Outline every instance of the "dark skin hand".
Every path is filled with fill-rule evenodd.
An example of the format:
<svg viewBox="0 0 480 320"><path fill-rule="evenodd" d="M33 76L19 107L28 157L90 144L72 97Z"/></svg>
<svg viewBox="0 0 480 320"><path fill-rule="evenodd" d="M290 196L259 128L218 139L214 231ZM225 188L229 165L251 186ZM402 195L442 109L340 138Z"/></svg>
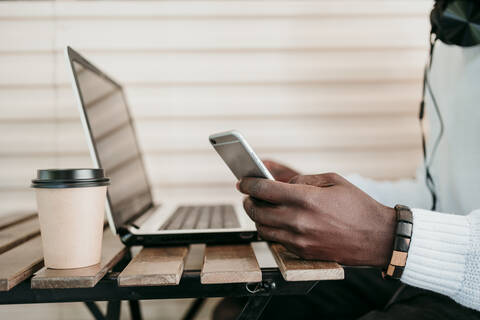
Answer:
<svg viewBox="0 0 480 320"><path fill-rule="evenodd" d="M244 201L244 208L251 219L255 221L260 236L266 240L280 243L302 258L335 261L345 265L357 265L380 267L387 266L392 252L395 223L395 210L379 203L339 175L332 173L315 175L295 175L288 183L256 178L244 178L236 185L240 192L248 195Z"/></svg>
<svg viewBox="0 0 480 320"><path fill-rule="evenodd" d="M271 160L263 160L263 162L272 175L274 176L275 180L283 182L288 182L295 176L299 175L299 172L295 171L295 170L284 165Z"/></svg>

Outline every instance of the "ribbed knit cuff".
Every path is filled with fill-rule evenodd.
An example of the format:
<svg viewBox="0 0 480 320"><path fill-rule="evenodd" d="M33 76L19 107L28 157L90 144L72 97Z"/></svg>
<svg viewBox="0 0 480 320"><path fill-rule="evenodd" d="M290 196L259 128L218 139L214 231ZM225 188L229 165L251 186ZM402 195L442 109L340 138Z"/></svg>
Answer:
<svg viewBox="0 0 480 320"><path fill-rule="evenodd" d="M402 281L410 285L430 290L450 296L455 296L461 288L465 273L466 262L469 246L470 231L469 224L465 216L440 213L421 209L412 209L413 215L413 228L412 237L405 269L401 278Z"/></svg>

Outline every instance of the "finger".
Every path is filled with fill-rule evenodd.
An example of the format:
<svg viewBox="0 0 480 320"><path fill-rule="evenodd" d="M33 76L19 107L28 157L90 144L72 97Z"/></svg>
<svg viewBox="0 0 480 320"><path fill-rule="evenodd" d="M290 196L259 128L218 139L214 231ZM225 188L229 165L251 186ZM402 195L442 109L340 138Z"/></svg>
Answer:
<svg viewBox="0 0 480 320"><path fill-rule="evenodd" d="M289 203L297 203L301 197L302 192L299 186L286 183L259 178L243 178L240 182L238 186L239 191L252 197L272 203L280 204Z"/></svg>
<svg viewBox="0 0 480 320"><path fill-rule="evenodd" d="M264 160L262 161L269 171L275 171L276 167L277 167L277 163L271 160Z"/></svg>
<svg viewBox="0 0 480 320"><path fill-rule="evenodd" d="M286 230L278 228L274 228L260 224L256 224L257 229L258 233L263 240L271 241L289 245L294 242L296 235Z"/></svg>
<svg viewBox="0 0 480 320"><path fill-rule="evenodd" d="M286 167L277 163L273 161L267 160L262 161L270 173L274 176L275 180L279 181L286 182L290 179L287 172Z"/></svg>
<svg viewBox="0 0 480 320"><path fill-rule="evenodd" d="M343 179L342 177L335 173L323 173L325 174L309 175L298 175L292 178L289 182L291 184L299 184L310 185L320 187L330 187L341 183Z"/></svg>
<svg viewBox="0 0 480 320"><path fill-rule="evenodd" d="M268 169L272 174L275 178L275 180L283 182L287 182L294 176L298 174L296 171L289 167L274 161L269 160L265 160L264 163Z"/></svg>
<svg viewBox="0 0 480 320"><path fill-rule="evenodd" d="M290 225L292 221L295 221L295 216L292 211L282 206L277 206L253 199L250 197L246 197L243 204L246 212L253 221L260 224L278 228L291 229L294 227Z"/></svg>

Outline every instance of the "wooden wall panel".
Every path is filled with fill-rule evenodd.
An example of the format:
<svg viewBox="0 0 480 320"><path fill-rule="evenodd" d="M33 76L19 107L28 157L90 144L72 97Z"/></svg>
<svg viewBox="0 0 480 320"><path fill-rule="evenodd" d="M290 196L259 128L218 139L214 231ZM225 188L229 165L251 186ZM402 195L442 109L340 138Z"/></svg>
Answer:
<svg viewBox="0 0 480 320"><path fill-rule="evenodd" d="M274 119L256 116L218 119L198 119L194 118L141 120L136 122L137 133L143 150L148 153L153 152L176 152L205 151L211 149L208 139L209 134L230 129L236 129L242 132L257 150L313 150L347 148L365 148L419 147L419 127L413 116L398 116L394 119L389 116L376 117L372 116L362 116L317 117L309 116ZM57 154L79 154L87 151L86 141L80 121L59 121L54 125L48 122L30 121L1 125L0 130L0 154L42 154L59 152Z"/></svg>
<svg viewBox="0 0 480 320"><path fill-rule="evenodd" d="M29 19L25 21L21 21L13 19L8 19L8 17L0 17L0 30L2 30L1 35L0 50L3 52L8 52L16 54L20 52L45 51L51 51L55 32L53 23L53 19L45 20L37 20ZM32 32L35 32L35 36L32 36Z"/></svg>
<svg viewBox="0 0 480 320"><path fill-rule="evenodd" d="M24 186L20 188L11 187L7 188L0 188L0 192L1 214L4 215L15 213L28 212L33 211L36 206L35 197L34 191Z"/></svg>
<svg viewBox="0 0 480 320"><path fill-rule="evenodd" d="M0 121L3 123L11 122L15 123L23 121L36 120L51 121L55 118L56 110L54 101L55 99L55 91L50 87L38 87L34 88L26 86L2 88L0 85L0 106L1 110L0 115ZM73 110L71 101L68 107L69 110ZM71 89L69 93L70 99L72 96ZM78 113L74 115L78 118ZM1 54L0 59L2 59Z"/></svg>
<svg viewBox="0 0 480 320"><path fill-rule="evenodd" d="M130 85L126 87L127 97L133 113L138 120L155 118L170 119L181 119L185 118L208 119L235 118L239 116L267 116L274 118L297 116L379 115L417 115L421 90L417 81L407 82L360 83L288 84L267 83L263 85L248 84L176 85ZM2 110L0 121L9 121L50 120L55 116L61 119L78 120L78 110L75 104L71 86L65 84L55 91L48 87L23 88L0 88L0 103Z"/></svg>
<svg viewBox="0 0 480 320"><path fill-rule="evenodd" d="M99 66L114 78L127 85L166 84L254 84L261 85L268 83L294 84L299 83L315 83L320 84L332 82L336 83L369 82L380 83L386 81L391 82L420 81L422 73L417 73L424 65L426 54L422 49L405 50L356 51L348 50L322 51L251 51L217 52L203 51L193 52L189 51L175 52L142 52L94 53L84 52L95 65ZM56 83L70 85L70 76L67 72L65 60L62 53L52 54L43 53L27 54L9 54L2 55L0 66L3 71L0 75L0 85L8 87L15 85L47 86ZM17 71L22 68L29 68L22 72ZM52 76L52 70L57 72Z"/></svg>
<svg viewBox="0 0 480 320"><path fill-rule="evenodd" d="M287 150L280 150L274 151L258 149L259 156L270 159L281 159L287 163L291 163L302 172L312 174L322 172L338 172L345 174L359 171L368 176L376 178L394 178L411 175L412 166L410 159L417 159L419 155L418 148L403 148L387 149L383 148L373 149L354 148L349 150L344 148L320 151L299 150L295 152ZM171 186L182 187L190 185L199 187L206 186L229 186L234 184L233 177L221 160L217 155L209 150L197 152L164 152L148 153L145 159L148 172L154 186ZM0 158L0 167L9 166L11 170L0 171L0 188L17 187L15 188L29 187L31 179L35 176L35 169L31 168L32 157L17 157L14 164L10 158ZM34 158L37 166L42 168L57 167L87 167L92 165L89 155L79 156L73 155L58 157L61 159L45 156L38 156Z"/></svg>
<svg viewBox="0 0 480 320"><path fill-rule="evenodd" d="M86 50L100 50L107 41L112 50L132 50L139 51L170 50L174 51L185 50L265 50L311 48L321 49L350 48L407 47L423 47L423 40L417 34L418 30L426 27L427 22L422 16L410 17L376 17L372 19L365 19L361 16L353 17L342 17L335 16L322 19L315 17L305 17L297 19L290 17L260 17L238 18L224 17L200 19L185 18L165 19L155 17L142 19L110 19L106 21L92 20L88 27L97 29L94 39L80 36L85 32L82 20L60 19L58 23L61 30L58 36L58 49L65 43L71 43ZM321 34L317 30L331 30ZM380 23L385 28L377 28ZM139 28L146 32L138 32Z"/></svg>
<svg viewBox="0 0 480 320"><path fill-rule="evenodd" d="M30 2L0 1L0 157L0 213L35 207L33 193L28 187L37 168L89 166L90 162L63 55L63 46L70 44L125 85L156 197L160 199L180 197L188 193L198 200L222 195L229 199L237 199L231 175L208 144L207 135L215 131L235 128L242 131L261 156L282 160L308 173L327 171L354 172L381 179L412 176L420 157L420 142L416 115L421 89L420 81L427 50L428 12L433 2L404 0L386 1L319 0L315 1L152 1L93 2L89 1Z"/></svg>

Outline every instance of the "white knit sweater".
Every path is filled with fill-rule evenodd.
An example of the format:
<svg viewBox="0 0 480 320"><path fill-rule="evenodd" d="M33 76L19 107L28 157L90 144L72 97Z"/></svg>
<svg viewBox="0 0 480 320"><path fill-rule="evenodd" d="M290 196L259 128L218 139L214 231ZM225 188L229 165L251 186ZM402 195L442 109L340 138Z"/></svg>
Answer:
<svg viewBox="0 0 480 320"><path fill-rule="evenodd" d="M431 196L426 186L423 164L418 171L416 180L405 180L393 182L380 182L363 178L357 175L349 177L351 181L379 201L387 205L404 204L413 208L413 233L405 270L401 279L404 283L430 290L449 296L463 305L480 311L480 46L465 48L449 46L437 41L433 55L433 61L429 79L445 125L444 133L435 156L431 158L433 143L439 133L440 121L434 110L431 97L426 93L426 114L430 129L429 138L427 142L427 159L432 162L430 167L438 197L437 212L427 210L431 205Z"/></svg>

